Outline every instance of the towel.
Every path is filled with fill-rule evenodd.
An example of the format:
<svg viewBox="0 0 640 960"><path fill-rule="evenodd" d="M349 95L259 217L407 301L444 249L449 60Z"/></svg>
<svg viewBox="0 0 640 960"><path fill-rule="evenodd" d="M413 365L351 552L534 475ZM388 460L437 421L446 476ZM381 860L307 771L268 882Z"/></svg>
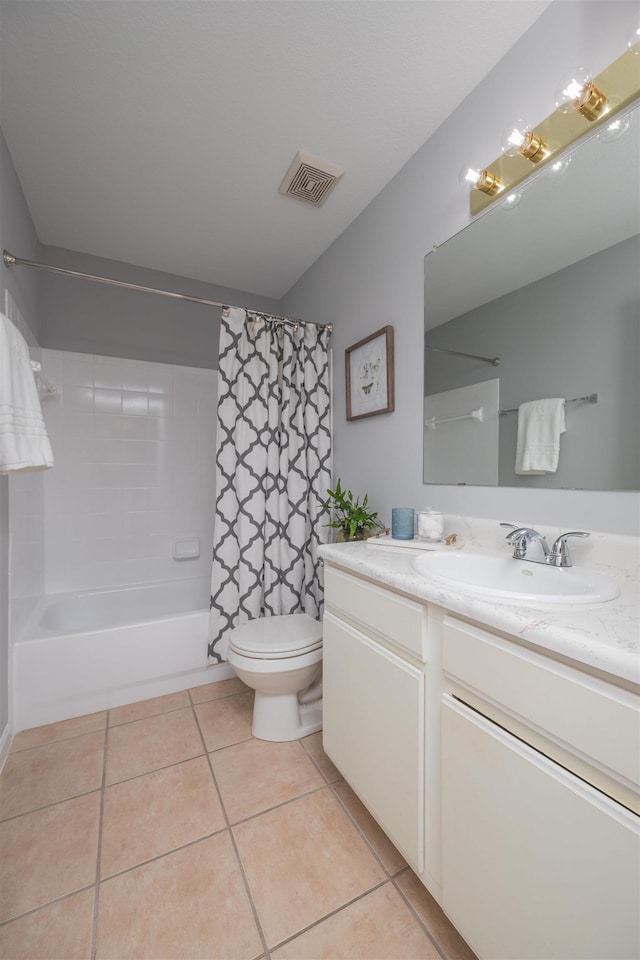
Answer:
<svg viewBox="0 0 640 960"><path fill-rule="evenodd" d="M54 460L43 418L40 400L31 365L28 347L20 331L0 312L0 474L16 471L41 470L53 466Z"/></svg>
<svg viewBox="0 0 640 960"><path fill-rule="evenodd" d="M565 400L560 398L538 400L521 404L518 413L518 425L515 473L521 475L538 475L555 472L558 468L561 435L565 432Z"/></svg>

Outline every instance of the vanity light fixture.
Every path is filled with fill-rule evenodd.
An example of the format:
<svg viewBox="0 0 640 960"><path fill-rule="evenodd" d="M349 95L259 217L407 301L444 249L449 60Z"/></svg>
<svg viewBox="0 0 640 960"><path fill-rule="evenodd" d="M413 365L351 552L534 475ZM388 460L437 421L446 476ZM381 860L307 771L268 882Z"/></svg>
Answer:
<svg viewBox="0 0 640 960"><path fill-rule="evenodd" d="M507 129L502 139L501 149L503 154L511 156L519 155L537 164L549 154L549 145L532 129L532 125L521 119L518 119L508 125Z"/></svg>
<svg viewBox="0 0 640 960"><path fill-rule="evenodd" d="M496 195L503 187L501 180L494 174L487 169L479 170L475 168L469 167L462 173L462 180L471 185L476 189L492 197Z"/></svg>
<svg viewBox="0 0 640 960"><path fill-rule="evenodd" d="M604 112L609 104L604 93L594 84L591 73L585 67L578 67L560 82L556 90L556 95L555 99L556 107L561 113L570 113L573 108L590 122L597 120Z"/></svg>
<svg viewBox="0 0 640 960"><path fill-rule="evenodd" d="M584 67L571 72L558 87L556 94L556 109L548 116L533 125L527 122L513 121L502 140L500 155L482 170L472 171L463 185L468 189L471 217L480 213L498 198L502 201L532 174L548 165L550 174L562 173L566 168L568 161L567 149L582 138L588 129L603 127L599 137L606 142L623 133L626 126L625 116L640 98L640 73L637 66L640 53L640 19L636 19L623 54L594 77Z"/></svg>

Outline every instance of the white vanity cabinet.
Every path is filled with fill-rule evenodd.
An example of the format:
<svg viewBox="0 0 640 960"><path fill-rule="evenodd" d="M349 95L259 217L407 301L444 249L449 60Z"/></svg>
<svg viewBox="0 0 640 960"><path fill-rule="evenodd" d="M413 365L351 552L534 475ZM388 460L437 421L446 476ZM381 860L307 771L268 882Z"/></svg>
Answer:
<svg viewBox="0 0 640 960"><path fill-rule="evenodd" d="M325 612L323 634L323 741L326 752L402 854L419 874L424 867L425 664L427 635L427 610L425 606L326 565L325 572Z"/></svg>
<svg viewBox="0 0 640 960"><path fill-rule="evenodd" d="M375 581L326 563L324 638L324 746L330 757L481 960L639 960L640 947L640 719L636 689L592 674L515 638Z"/></svg>
<svg viewBox="0 0 640 960"><path fill-rule="evenodd" d="M640 841L638 817L627 808L637 803L640 732L635 698L628 692L553 661L449 615L443 624L442 775L442 906L477 955L488 960L614 960L640 957Z"/></svg>

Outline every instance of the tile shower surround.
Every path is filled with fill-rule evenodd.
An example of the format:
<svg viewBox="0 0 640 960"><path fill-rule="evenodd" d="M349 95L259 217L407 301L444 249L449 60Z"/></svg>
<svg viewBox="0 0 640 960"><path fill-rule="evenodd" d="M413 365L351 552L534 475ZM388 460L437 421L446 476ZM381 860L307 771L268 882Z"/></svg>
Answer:
<svg viewBox="0 0 640 960"><path fill-rule="evenodd" d="M253 695L237 678L19 733L0 780L0 956L8 958L92 958L191 958L297 960L328 958L373 960L475 960L472 953L323 752L320 733L286 744L255 740L250 732Z"/></svg>
<svg viewBox="0 0 640 960"><path fill-rule="evenodd" d="M44 573L46 594L187 578L209 578L214 510L215 459L216 371L187 367L42 349L43 374L56 386L57 395L43 400L45 418L55 457L55 468L44 475ZM200 539L200 559L174 561L173 541L182 537Z"/></svg>

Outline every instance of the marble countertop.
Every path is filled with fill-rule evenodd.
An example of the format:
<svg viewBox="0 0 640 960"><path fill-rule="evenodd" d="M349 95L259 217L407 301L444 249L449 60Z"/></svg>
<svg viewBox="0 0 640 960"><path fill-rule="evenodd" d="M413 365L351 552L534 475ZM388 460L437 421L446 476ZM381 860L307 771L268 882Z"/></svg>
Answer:
<svg viewBox="0 0 640 960"><path fill-rule="evenodd" d="M414 571L412 564L416 552L359 542L325 545L319 548L319 554L326 561L419 599L427 601L521 639L547 653L564 658L608 676L614 683L617 679L640 685L640 649L638 580L626 570L614 571L609 564L600 571L618 584L620 595L615 599L605 603L564 606L514 604L483 599L426 579Z"/></svg>

